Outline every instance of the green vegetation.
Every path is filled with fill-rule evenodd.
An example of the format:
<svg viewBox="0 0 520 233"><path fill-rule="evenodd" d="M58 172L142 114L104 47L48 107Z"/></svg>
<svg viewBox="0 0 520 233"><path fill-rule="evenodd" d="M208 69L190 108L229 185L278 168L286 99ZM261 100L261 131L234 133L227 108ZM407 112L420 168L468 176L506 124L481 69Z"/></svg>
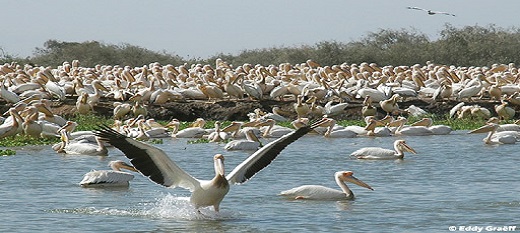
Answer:
<svg viewBox="0 0 520 233"><path fill-rule="evenodd" d="M33 56L26 58L17 58L7 53L0 47L0 63L18 62L20 64L36 64L44 66L59 66L65 61L79 60L84 67L93 67L98 64L127 66L141 66L156 62L167 64L178 65L188 63L214 64L216 58L221 58L227 62L236 66L246 63L267 65L284 63L299 64L311 59L318 62L323 66L328 65L360 63L365 62L383 65L402 65L425 64L427 60L439 64L443 64L459 66L490 66L495 63L520 63L520 29L516 28L505 29L491 25L485 27L476 25L459 28L446 24L436 40L432 40L426 35L414 29L402 29L398 30L382 29L376 32L371 32L357 41L342 42L336 41L325 41L319 42L314 45L305 45L294 47L277 47L245 50L236 55L220 53L206 59L192 59L186 60L179 56L170 54L164 51L156 52L140 47L127 44L115 45L104 44L96 41L76 42L65 42L54 40L49 40L43 44L44 48L37 48Z"/></svg>
<svg viewBox="0 0 520 233"><path fill-rule="evenodd" d="M97 126L102 125L100 124L107 125L113 125L114 121L112 118L93 114L79 115L79 114L69 120L77 123L78 124L75 130L76 131L92 130L97 128Z"/></svg>
<svg viewBox="0 0 520 233"><path fill-rule="evenodd" d="M189 140L186 142L189 144L197 144L204 143L208 143L210 142L209 139L203 138L197 138L199 139Z"/></svg>
<svg viewBox="0 0 520 233"><path fill-rule="evenodd" d="M60 142L60 138L34 138L29 136L23 135L18 134L13 137L9 137L3 138L0 141L0 147L17 147L29 145L49 145L54 144Z"/></svg>
<svg viewBox="0 0 520 233"><path fill-rule="evenodd" d="M6 156L15 155L16 153L16 151L9 149L1 150L0 148L0 156Z"/></svg>

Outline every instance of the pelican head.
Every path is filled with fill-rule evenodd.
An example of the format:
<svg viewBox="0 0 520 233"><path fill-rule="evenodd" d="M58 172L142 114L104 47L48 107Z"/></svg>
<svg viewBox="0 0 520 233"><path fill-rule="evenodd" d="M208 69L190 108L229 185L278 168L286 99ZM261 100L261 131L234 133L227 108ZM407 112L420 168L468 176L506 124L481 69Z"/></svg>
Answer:
<svg viewBox="0 0 520 233"><path fill-rule="evenodd" d="M224 156L221 154L217 154L214 156L215 166L215 170L216 174L221 176L225 176L224 161Z"/></svg>
<svg viewBox="0 0 520 233"><path fill-rule="evenodd" d="M360 180L353 176L353 172L351 171L339 171L335 173L335 175L339 180L352 183L371 190L375 190L372 187Z"/></svg>
<svg viewBox="0 0 520 233"><path fill-rule="evenodd" d="M133 166L128 164L123 161L119 160L114 160L116 161L110 161L108 165L110 167L114 170L117 171L121 171L121 169L126 169L131 171L138 172Z"/></svg>
<svg viewBox="0 0 520 233"><path fill-rule="evenodd" d="M394 142L394 146L396 150L399 150L405 152L409 152L415 154L417 154L415 150L408 145L406 144L405 140L397 140Z"/></svg>
<svg viewBox="0 0 520 233"><path fill-rule="evenodd" d="M493 123L498 124L500 122L499 118L495 117L492 117L488 119L489 120L485 122L487 123Z"/></svg>

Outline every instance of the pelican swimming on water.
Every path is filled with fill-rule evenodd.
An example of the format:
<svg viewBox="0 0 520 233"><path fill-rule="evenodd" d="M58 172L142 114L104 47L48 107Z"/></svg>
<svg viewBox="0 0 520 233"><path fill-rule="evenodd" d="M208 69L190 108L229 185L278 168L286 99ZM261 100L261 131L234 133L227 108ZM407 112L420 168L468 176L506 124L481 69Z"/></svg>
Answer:
<svg viewBox="0 0 520 233"><path fill-rule="evenodd" d="M359 149L353 152L351 155L359 159L404 159L404 152L408 152L416 154L415 150L406 144L405 140L400 140L394 141L394 150L386 149L378 147L368 147Z"/></svg>
<svg viewBox="0 0 520 233"><path fill-rule="evenodd" d="M109 187L120 186L128 186L130 181L134 179L134 175L130 174L131 173L121 171L121 169L126 169L131 171L138 172L134 167L120 160L110 161L109 165L113 170L96 170L86 173L82 179L79 184L83 187L104 187L111 186Z"/></svg>
<svg viewBox="0 0 520 233"><path fill-rule="evenodd" d="M246 138L247 139L243 139L233 140L227 143L224 147L224 149L229 150L257 150L262 145L260 141L256 135L255 134L252 128L246 128L245 132Z"/></svg>
<svg viewBox="0 0 520 233"><path fill-rule="evenodd" d="M485 138L483 140L485 144L515 144L520 138L520 132L516 131L503 131L497 132L500 126L498 124L494 123L491 122L477 129L468 132L468 134L479 133L488 133L488 136Z"/></svg>
<svg viewBox="0 0 520 233"><path fill-rule="evenodd" d="M62 141L60 146L55 149L59 153L63 153L77 155L85 155L104 156L108 155L108 150L104 144L104 143L100 141L99 137L95 137L96 143L91 143L84 141L72 141L70 140L67 132L63 131L60 132Z"/></svg>
<svg viewBox="0 0 520 233"><path fill-rule="evenodd" d="M305 185L294 188L284 191L283 191L278 195L285 196L290 198L299 199L327 200L350 200L354 199L354 194L348 187L345 182L349 182L372 190L374 189L367 184L353 176L353 171L339 171L335 173L335 180L341 189L342 190L338 190L323 186L319 185Z"/></svg>
<svg viewBox="0 0 520 233"><path fill-rule="evenodd" d="M216 154L213 159L214 163L215 176L210 180L199 180L188 173L181 168L160 149L145 143L134 140L125 136L106 126L100 126L100 129L94 133L123 152L130 160L139 172L148 177L154 182L164 186L173 188L179 186L191 191L190 201L198 211L202 207L212 206L216 212L219 212L219 206L221 202L230 189L230 184L240 184L245 182L271 163L280 153L284 148L317 127L321 122L318 121L314 124L308 125L275 140L265 145L254 153L232 170L229 174L225 175L224 164L224 156L221 154Z"/></svg>

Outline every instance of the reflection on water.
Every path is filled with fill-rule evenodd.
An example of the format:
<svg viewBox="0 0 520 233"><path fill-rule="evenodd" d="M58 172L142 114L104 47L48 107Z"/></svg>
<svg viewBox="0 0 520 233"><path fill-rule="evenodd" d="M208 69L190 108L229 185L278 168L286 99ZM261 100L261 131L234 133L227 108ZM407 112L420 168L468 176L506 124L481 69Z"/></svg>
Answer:
<svg viewBox="0 0 520 233"><path fill-rule="evenodd" d="M17 155L0 158L2 173L0 184L1 232L8 232L14 229L25 232L66 231L72 229L76 232L166 232L193 231L212 232L317 231L344 231L349 228L364 231L445 231L449 225L477 224L482 225L513 225L520 214L519 182L520 178L516 165L520 160L517 152L519 145L486 146L482 142L483 135L467 135L464 131L445 136L405 137L407 143L417 151L418 155L406 154L404 160L384 161L370 161L358 160L348 155L361 147L376 146L390 149L395 138L359 138L326 140L316 136L307 136L291 145L268 167L243 185L233 186L221 205L221 213L216 213L210 208L203 208L199 214L189 203L190 192L181 188L169 189L152 183L146 178L139 175L126 187L97 189L80 187L78 183L84 174L93 169L104 168L109 160L125 159L120 151L111 149L108 157L58 155L48 147L28 147L17 150ZM209 179L214 175L212 158L215 153L225 154L228 173L250 153L223 150L223 144L187 144L186 140L174 139L156 145L164 150L184 169L195 177L201 179ZM354 185L349 186L356 196L354 201L324 201L288 200L277 195L280 191L301 185L314 184L340 189L334 181L333 173L340 170L351 170L359 178L373 187L374 192Z"/></svg>

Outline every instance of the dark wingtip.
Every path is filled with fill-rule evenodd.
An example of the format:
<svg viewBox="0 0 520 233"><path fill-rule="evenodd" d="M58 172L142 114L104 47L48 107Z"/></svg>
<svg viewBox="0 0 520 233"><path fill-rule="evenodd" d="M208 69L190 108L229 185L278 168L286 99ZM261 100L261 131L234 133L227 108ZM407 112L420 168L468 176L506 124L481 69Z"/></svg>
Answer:
<svg viewBox="0 0 520 233"><path fill-rule="evenodd" d="M100 138L101 140L110 141L111 138L126 138L126 136L118 132L107 125L103 124L99 124L101 125L97 125L95 129L93 131L94 135Z"/></svg>
<svg viewBox="0 0 520 233"><path fill-rule="evenodd" d="M325 118L321 118L321 119L313 121L308 127L311 129L314 129L318 127L325 122L329 120Z"/></svg>

